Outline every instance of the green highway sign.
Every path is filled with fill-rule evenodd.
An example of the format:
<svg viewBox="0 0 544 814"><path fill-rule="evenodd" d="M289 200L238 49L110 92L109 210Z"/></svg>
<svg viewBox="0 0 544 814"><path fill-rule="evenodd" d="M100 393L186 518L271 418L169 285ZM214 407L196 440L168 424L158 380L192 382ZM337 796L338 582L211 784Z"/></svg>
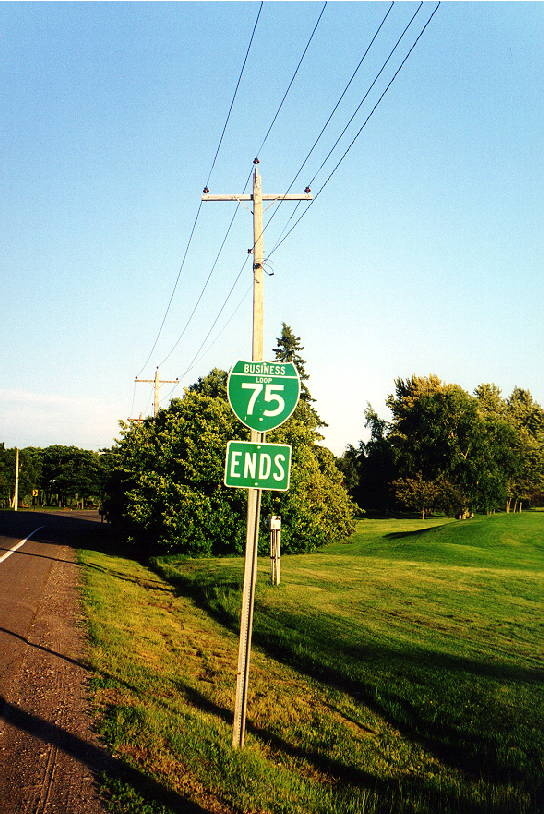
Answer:
<svg viewBox="0 0 544 814"><path fill-rule="evenodd" d="M289 489L292 446L280 444L256 443L240 441L229 441L227 447L225 465L224 484L229 487L252 488L267 490L285 491Z"/></svg>
<svg viewBox="0 0 544 814"><path fill-rule="evenodd" d="M262 432L274 429L279 426L291 416L298 402L300 394L300 379L295 364L288 362L255 362L237 361L229 374L227 388L229 401L236 416L250 429Z"/></svg>

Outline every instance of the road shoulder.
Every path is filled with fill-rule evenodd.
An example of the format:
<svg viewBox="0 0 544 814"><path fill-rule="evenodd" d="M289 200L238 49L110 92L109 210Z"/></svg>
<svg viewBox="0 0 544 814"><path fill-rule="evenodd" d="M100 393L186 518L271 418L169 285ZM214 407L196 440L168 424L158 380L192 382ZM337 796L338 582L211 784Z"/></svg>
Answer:
<svg viewBox="0 0 544 814"><path fill-rule="evenodd" d="M0 701L0 814L101 814L104 810L100 802L95 776L106 763L107 758L92 730L88 708L86 683L88 676L84 661L85 637L81 613L79 591L79 570L73 548L46 541L40 543L39 553L30 554L30 543L13 556L36 556L50 558L50 563L41 598L24 640L22 656L14 665L9 687Z"/></svg>

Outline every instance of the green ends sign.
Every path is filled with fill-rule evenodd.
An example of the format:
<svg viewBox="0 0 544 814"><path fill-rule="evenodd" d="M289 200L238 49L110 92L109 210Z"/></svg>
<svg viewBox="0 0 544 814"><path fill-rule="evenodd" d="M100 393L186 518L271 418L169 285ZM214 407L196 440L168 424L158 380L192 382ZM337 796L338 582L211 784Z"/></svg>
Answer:
<svg viewBox="0 0 544 814"><path fill-rule="evenodd" d="M280 444L255 443L240 441L229 441L227 447L224 480L225 485L229 487L250 488L265 490L285 491L289 489L292 446Z"/></svg>
<svg viewBox="0 0 544 814"><path fill-rule="evenodd" d="M227 385L228 398L235 415L250 429L262 432L274 429L279 426L291 416L298 402L300 394L300 380L298 372L294 364L289 362L255 362L237 361L229 374Z"/></svg>

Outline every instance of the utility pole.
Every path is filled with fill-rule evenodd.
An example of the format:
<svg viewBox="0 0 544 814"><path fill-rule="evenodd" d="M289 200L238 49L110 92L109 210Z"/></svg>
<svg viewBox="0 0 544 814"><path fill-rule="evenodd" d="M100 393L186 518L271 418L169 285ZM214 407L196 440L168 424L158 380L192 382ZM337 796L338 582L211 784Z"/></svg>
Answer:
<svg viewBox="0 0 544 814"><path fill-rule="evenodd" d="M232 742L233 748L241 748L244 744L252 630L257 564L257 555L261 499L261 489L248 489L248 498L243 596L240 629L236 694ZM252 330L252 361L264 361L264 278L263 201L286 200L300 201L313 199L308 187L304 194L263 194L261 177L256 166L253 175L253 189L251 194L210 194L206 187L203 193L201 201L253 201L253 248L249 250L253 255L253 307ZM251 442L264 443L266 434L251 429ZM259 159L255 158L254 165L258 165Z"/></svg>
<svg viewBox="0 0 544 814"><path fill-rule="evenodd" d="M157 366L154 379L151 380L135 378L135 383L152 383L154 386L154 417L156 417L159 411L160 407L159 390L160 392L160 384L167 383L179 384L179 379L171 380L160 380L159 375L159 369ZM131 420L138 420L136 419L128 419Z"/></svg>
<svg viewBox="0 0 544 814"><path fill-rule="evenodd" d="M18 499L19 477L19 450L20 449L16 448L15 453L15 483L14 506L14 510L17 511L18 507Z"/></svg>

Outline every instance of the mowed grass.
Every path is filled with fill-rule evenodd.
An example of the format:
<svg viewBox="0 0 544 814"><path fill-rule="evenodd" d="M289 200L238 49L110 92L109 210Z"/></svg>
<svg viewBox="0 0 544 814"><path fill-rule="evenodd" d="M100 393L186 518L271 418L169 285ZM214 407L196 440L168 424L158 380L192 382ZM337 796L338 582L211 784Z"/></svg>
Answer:
<svg viewBox="0 0 544 814"><path fill-rule="evenodd" d="M476 812L544 812L542 789L543 724L542 619L544 513L528 513L450 522L444 520L362 520L348 542L328 546L313 555L282 556L282 585L268 585L268 559L259 562L245 750L231 750L231 735L243 563L240 558L193 560L172 556L157 559L152 570L121 556L90 550L80 552L86 575L85 604L89 618L95 706L103 739L118 756L154 782L152 787L109 778L106 784L111 812L315 812L319 814Z"/></svg>

